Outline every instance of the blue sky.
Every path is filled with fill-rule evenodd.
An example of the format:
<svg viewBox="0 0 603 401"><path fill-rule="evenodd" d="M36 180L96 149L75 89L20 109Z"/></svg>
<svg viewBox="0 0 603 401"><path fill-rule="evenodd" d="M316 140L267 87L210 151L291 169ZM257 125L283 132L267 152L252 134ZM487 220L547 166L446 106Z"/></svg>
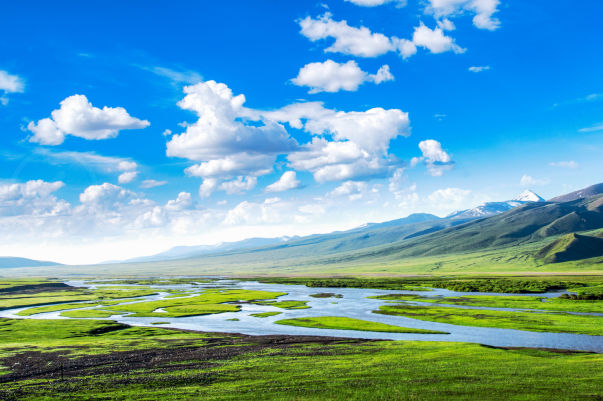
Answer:
<svg viewBox="0 0 603 401"><path fill-rule="evenodd" d="M255 236L303 235L347 229L368 221L385 221L421 211L441 215L489 201L508 200L528 188L548 198L603 181L603 86L600 17L603 3L589 0L577 7L558 1L450 0L338 0L334 1L258 2L240 1L218 2L104 2L102 6L77 2L14 2L3 5L5 18L0 31L5 40L0 43L0 198L1 254L81 264L151 254L176 245L209 244Z"/></svg>

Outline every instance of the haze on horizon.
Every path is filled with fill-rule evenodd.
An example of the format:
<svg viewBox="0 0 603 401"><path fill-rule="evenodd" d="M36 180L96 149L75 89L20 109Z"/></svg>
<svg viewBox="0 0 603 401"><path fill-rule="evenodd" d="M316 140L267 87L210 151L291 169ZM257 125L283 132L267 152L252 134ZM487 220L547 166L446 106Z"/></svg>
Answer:
<svg viewBox="0 0 603 401"><path fill-rule="evenodd" d="M6 18L0 29L6 40L0 44L0 167L0 256L15 256L75 264L150 255L178 245L209 245L248 238L305 235L351 229L365 223L391 220L422 212L441 216L487 202L511 200L528 188L547 199L603 181L603 79L599 68L603 54L592 50L601 40L598 17L603 11L602 2L590 1L569 10L563 2L520 2L500 0L336 0L328 2L301 1L276 4L243 2L185 3L166 9L150 1L143 11L134 3L107 2L102 8L80 3L41 4L26 1L4 4L5 15L27 15L29 29L23 30L20 18Z"/></svg>

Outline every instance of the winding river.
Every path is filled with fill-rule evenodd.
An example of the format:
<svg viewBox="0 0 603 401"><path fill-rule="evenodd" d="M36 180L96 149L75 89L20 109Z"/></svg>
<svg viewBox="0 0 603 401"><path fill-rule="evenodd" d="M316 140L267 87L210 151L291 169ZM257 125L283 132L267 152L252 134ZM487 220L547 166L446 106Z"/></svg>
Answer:
<svg viewBox="0 0 603 401"><path fill-rule="evenodd" d="M387 301L366 298L368 297L389 294L417 294L419 292L346 288L310 288L300 285L263 284L258 282L222 280L207 284L202 284L203 287L223 287L237 289L285 292L289 294L278 298L279 301L290 300L307 301L310 309L287 310L271 306L244 304L239 312L233 312L202 316L175 318L130 318L126 316L113 316L108 319L135 326L167 327L210 332L239 333L250 335L301 335L400 340L460 342L478 343L498 347L531 347L579 350L603 353L603 336L597 336L557 333L546 333L504 329L463 326L424 321L398 316L383 315L371 313ZM277 320L293 318L320 316L337 316L354 318L405 327L449 332L451 334L406 334L306 328L274 324ZM154 286L144 286L159 290L159 295L137 298L135 302L141 302L158 300L172 294L160 291L168 289L193 290L202 291L202 288L195 288L190 285L170 285ZM59 316L60 312L53 312L33 315L29 317L16 316L15 314L27 308L0 311L0 317L11 318L67 319ZM514 296L519 294L470 293L456 292L443 289L435 289L429 292L420 292L421 295L436 296L458 296L469 295ZM309 295L323 292L341 294L343 298L314 298ZM249 314L260 312L283 312L279 315L263 318L253 317ZM86 284L81 281L67 281L68 285L93 288L101 286ZM544 297L558 297L562 291L539 294L520 294ZM483 308L469 307L473 309L515 311L507 308ZM170 324L160 325L150 325L159 320ZM437 304L437 306L462 307L462 306ZM433 305L428 303L413 302L414 304ZM235 318L239 321L228 321Z"/></svg>

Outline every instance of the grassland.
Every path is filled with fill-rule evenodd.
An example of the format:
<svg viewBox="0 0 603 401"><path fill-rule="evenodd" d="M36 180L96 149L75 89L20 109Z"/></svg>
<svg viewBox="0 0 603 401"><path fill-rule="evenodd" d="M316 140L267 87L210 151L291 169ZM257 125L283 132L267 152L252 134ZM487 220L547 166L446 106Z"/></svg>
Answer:
<svg viewBox="0 0 603 401"><path fill-rule="evenodd" d="M266 300L268 301L256 301L252 303L267 306L272 306L280 308L289 310L300 309L306 309L310 308L305 301L293 301L295 300L287 301L272 301Z"/></svg>
<svg viewBox="0 0 603 401"><path fill-rule="evenodd" d="M88 321L0 320L0 397L6 399L65 400L79 399L148 400L351 400L551 400L601 399L603 395L603 355L528 349L500 349L471 344L428 342L394 342L283 336L258 337L186 332L157 328L130 327L105 321Z"/></svg>
<svg viewBox="0 0 603 401"><path fill-rule="evenodd" d="M250 316L260 318L265 318L282 314L282 312L265 312L261 313L256 313L250 314Z"/></svg>
<svg viewBox="0 0 603 401"><path fill-rule="evenodd" d="M298 318L280 320L275 322L276 324L323 329L348 330L378 332L401 333L428 334L450 334L445 332L402 327L386 324L344 317L339 317L326 316L322 317Z"/></svg>
<svg viewBox="0 0 603 401"><path fill-rule="evenodd" d="M595 335L603 335L603 316L577 315L557 312L553 313L517 312L496 311L473 309L464 309L449 307L427 306L419 306L407 304L389 304L381 306L374 313L407 317L420 320L466 326L498 328L543 332L565 333Z"/></svg>

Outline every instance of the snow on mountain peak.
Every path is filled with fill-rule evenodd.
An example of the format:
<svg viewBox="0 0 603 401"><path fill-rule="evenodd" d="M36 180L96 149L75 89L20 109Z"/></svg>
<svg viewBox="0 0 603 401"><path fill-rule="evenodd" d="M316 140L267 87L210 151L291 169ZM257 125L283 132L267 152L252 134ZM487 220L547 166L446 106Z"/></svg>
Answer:
<svg viewBox="0 0 603 401"><path fill-rule="evenodd" d="M532 191L531 190L527 190L522 193L513 199L513 201L528 202L544 202L545 200Z"/></svg>

